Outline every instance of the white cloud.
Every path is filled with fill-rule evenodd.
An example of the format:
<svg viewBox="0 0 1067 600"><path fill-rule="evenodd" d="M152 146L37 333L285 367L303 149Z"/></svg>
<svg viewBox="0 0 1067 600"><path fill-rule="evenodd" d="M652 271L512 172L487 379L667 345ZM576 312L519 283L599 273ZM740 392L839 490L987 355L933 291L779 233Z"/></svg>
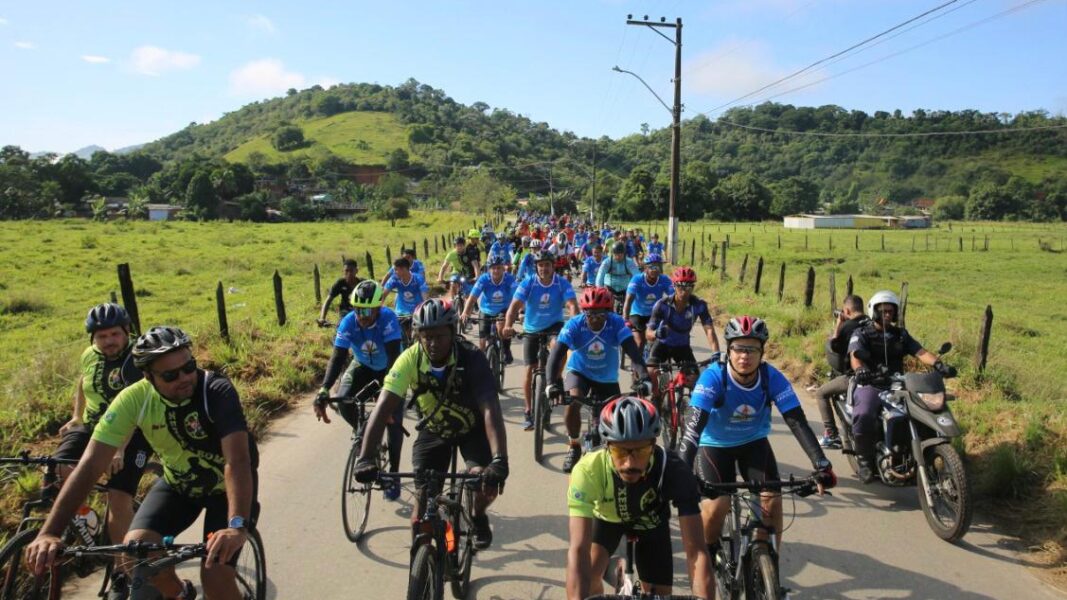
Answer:
<svg viewBox="0 0 1067 600"><path fill-rule="evenodd" d="M268 95L283 92L290 88L300 88L305 87L307 79L301 73L286 71L284 65L280 60L267 58L250 62L232 72L229 77L231 94L241 96L247 96Z"/></svg>
<svg viewBox="0 0 1067 600"><path fill-rule="evenodd" d="M0 26L3 26L8 24L9 22L7 19L0 17Z"/></svg>
<svg viewBox="0 0 1067 600"><path fill-rule="evenodd" d="M30 42L24 41L15 41L13 44L16 48L28 50L36 48L36 45Z"/></svg>
<svg viewBox="0 0 1067 600"><path fill-rule="evenodd" d="M257 14L247 17L245 20L246 25L252 29L267 34L274 34L277 30L275 25L266 15Z"/></svg>
<svg viewBox="0 0 1067 600"><path fill-rule="evenodd" d="M147 75L156 76L171 70L186 70L196 67L201 62L201 57L197 55L178 51L172 51L149 45L135 48L130 57L131 64L136 72Z"/></svg>
<svg viewBox="0 0 1067 600"><path fill-rule="evenodd" d="M101 64L110 62L110 59L107 57L96 55L82 55L81 59L86 62L96 64Z"/></svg>
<svg viewBox="0 0 1067 600"><path fill-rule="evenodd" d="M691 63L693 70L686 85L695 92L720 95L739 95L747 93L780 78L786 74L785 69L775 63L766 44L759 41L727 41L712 49L696 56Z"/></svg>

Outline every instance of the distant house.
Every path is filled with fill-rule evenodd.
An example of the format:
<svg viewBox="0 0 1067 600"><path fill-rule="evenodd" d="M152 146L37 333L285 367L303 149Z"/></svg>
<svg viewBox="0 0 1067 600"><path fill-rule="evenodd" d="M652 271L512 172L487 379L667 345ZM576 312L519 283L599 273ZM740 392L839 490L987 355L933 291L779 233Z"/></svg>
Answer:
<svg viewBox="0 0 1067 600"><path fill-rule="evenodd" d="M147 204L148 215L149 221L161 221L176 219L177 214L183 210L184 207L167 204Z"/></svg>
<svg viewBox="0 0 1067 600"><path fill-rule="evenodd" d="M885 217L866 215L826 215L802 214L784 218L784 227L799 229L875 229L890 226Z"/></svg>
<svg viewBox="0 0 1067 600"><path fill-rule="evenodd" d="M910 203L915 208L925 212L931 210L935 203L935 200L931 198L917 198Z"/></svg>

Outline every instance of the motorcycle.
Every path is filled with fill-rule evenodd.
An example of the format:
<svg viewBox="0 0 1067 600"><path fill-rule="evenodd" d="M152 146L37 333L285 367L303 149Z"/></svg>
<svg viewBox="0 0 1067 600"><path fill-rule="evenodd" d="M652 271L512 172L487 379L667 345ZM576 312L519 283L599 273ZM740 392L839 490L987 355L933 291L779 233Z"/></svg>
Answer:
<svg viewBox="0 0 1067 600"><path fill-rule="evenodd" d="M888 373L884 366L876 378L876 385L884 390L879 393L881 408L875 446L875 465L880 480L886 485L896 487L916 485L920 504L929 526L939 538L955 543L965 535L971 522L973 509L970 483L961 457L951 442L963 433L947 403L955 397L946 392L943 375L935 371L924 373ZM842 451L847 457L854 472L860 472L852 429L853 393L856 386L854 380L849 384L847 393L830 399L835 412L842 423ZM953 346L946 342L937 353L944 356ZM857 356L866 362L868 357Z"/></svg>

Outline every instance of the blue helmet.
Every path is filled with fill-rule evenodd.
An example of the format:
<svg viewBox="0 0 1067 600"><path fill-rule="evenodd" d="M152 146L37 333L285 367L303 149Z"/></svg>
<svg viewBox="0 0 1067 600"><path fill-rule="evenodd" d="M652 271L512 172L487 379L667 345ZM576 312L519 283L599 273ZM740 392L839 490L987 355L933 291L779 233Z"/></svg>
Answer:
<svg viewBox="0 0 1067 600"><path fill-rule="evenodd" d="M461 283L465 281L465 278L461 274L457 273L453 273L448 280L452 283Z"/></svg>
<svg viewBox="0 0 1067 600"><path fill-rule="evenodd" d="M662 264L664 261L661 255L656 253L651 253L644 258L643 263L647 265L658 263Z"/></svg>
<svg viewBox="0 0 1067 600"><path fill-rule="evenodd" d="M504 256L499 254L494 254L489 257L487 265L490 267L497 266L505 266L508 262Z"/></svg>

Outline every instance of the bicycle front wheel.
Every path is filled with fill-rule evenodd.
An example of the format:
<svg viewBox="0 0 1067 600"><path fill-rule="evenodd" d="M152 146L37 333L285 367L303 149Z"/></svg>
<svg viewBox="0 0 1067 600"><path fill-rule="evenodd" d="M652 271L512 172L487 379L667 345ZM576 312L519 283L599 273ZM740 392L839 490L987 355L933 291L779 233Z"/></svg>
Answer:
<svg viewBox="0 0 1067 600"><path fill-rule="evenodd" d="M262 539L255 528L248 528L246 532L247 540L241 552L235 568L236 581L242 600L265 600L267 587L265 554Z"/></svg>
<svg viewBox="0 0 1067 600"><path fill-rule="evenodd" d="M342 518L346 537L352 542L358 542L363 536L368 520L373 484L357 482L355 478L355 467L360 451L360 447L353 443L344 472L342 484Z"/></svg>
<svg viewBox="0 0 1067 600"><path fill-rule="evenodd" d="M543 389L545 385L544 376L539 373L535 373L532 382L534 433L534 458L537 463L541 463L543 458L543 450L546 425L546 407L544 406L547 400Z"/></svg>
<svg viewBox="0 0 1067 600"><path fill-rule="evenodd" d="M0 599L5 600L45 600L50 597L50 592L52 584L52 572L47 572L39 577L34 576L27 568L23 559L25 548L37 537L38 529L30 529L21 532L11 539L0 551Z"/></svg>
<svg viewBox="0 0 1067 600"><path fill-rule="evenodd" d="M443 574L437 560L436 549L432 544L424 544L418 549L412 562L406 600L441 600L443 596Z"/></svg>
<svg viewBox="0 0 1067 600"><path fill-rule="evenodd" d="M491 371L496 382L497 391L502 393L503 376L502 378L503 368L499 350L495 344L487 348L487 357Z"/></svg>
<svg viewBox="0 0 1067 600"><path fill-rule="evenodd" d="M464 518L455 513L450 520L455 539L456 547L452 554L453 562L450 583L452 595L458 600L463 600L467 597L470 588L471 566L474 553L473 540L473 531L466 528ZM464 496L464 502L463 511L469 511L473 505L473 491L465 488L463 492Z"/></svg>
<svg viewBox="0 0 1067 600"><path fill-rule="evenodd" d="M768 547L765 543L755 543L752 548L749 567L746 571L746 600L781 600L781 589L779 583L777 567Z"/></svg>

